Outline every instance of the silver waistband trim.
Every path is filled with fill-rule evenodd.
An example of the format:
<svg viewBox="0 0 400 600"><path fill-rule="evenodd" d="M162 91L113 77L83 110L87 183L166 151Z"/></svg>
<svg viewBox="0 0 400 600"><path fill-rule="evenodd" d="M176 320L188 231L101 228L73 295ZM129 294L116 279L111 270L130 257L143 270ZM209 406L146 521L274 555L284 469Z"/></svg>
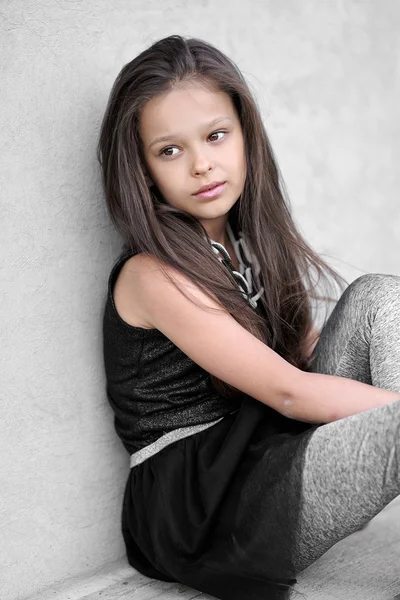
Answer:
<svg viewBox="0 0 400 600"><path fill-rule="evenodd" d="M221 417L216 420L203 424L180 428L171 431L161 436L154 442L134 453L130 457L130 469L136 466L152 456L168 445L178 440L189 436L206 429L221 421L225 417Z"/></svg>

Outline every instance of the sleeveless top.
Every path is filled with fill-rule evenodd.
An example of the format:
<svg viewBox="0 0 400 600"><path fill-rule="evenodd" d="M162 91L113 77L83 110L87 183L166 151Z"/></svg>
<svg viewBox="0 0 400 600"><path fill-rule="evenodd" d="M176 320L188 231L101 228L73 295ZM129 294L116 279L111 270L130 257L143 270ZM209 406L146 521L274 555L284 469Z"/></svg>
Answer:
<svg viewBox="0 0 400 600"><path fill-rule="evenodd" d="M241 394L236 398L224 398L212 386L209 373L192 360L158 330L133 326L124 321L117 311L113 297L113 290L118 275L125 261L139 251L123 251L109 274L107 295L103 317L103 349L107 397L114 414L114 427L124 446L131 456L131 468L151 456L170 443L214 425L227 415L238 410L242 401ZM248 289L248 299L252 306L257 305L257 300L263 292L263 287L255 294L253 288L251 264L255 265L255 275L259 274L259 267L255 258L249 251L242 237L236 240L228 223L227 229L240 265L240 272L236 272L238 281L242 278L241 287ZM215 254L219 252L230 262L230 257L224 246L212 241Z"/></svg>

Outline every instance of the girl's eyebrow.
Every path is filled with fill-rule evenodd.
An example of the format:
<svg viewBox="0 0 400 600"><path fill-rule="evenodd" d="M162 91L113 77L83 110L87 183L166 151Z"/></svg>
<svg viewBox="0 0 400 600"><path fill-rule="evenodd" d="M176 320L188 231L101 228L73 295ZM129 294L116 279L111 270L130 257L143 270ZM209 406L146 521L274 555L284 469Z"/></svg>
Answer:
<svg viewBox="0 0 400 600"><path fill-rule="evenodd" d="M154 145L159 142L162 142L167 141L180 136L182 134L176 133L178 134L170 134L156 138L150 143L148 147L149 149ZM213 126L214 125L219 122L227 119L231 121L233 120L230 117L226 116L221 116L223 117L218 117L214 119L208 123L204 125L204 128L208 128Z"/></svg>

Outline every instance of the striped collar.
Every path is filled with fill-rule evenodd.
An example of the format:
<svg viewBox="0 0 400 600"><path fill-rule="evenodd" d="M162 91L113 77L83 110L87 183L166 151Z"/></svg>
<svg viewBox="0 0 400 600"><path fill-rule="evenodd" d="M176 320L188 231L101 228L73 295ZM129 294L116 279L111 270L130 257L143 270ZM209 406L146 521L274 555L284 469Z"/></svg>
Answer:
<svg viewBox="0 0 400 600"><path fill-rule="evenodd" d="M216 257L229 268L237 281L244 297L254 309L256 308L258 300L264 292L264 287L260 286L260 266L256 257L249 249L244 239L242 232L239 232L239 239L235 238L231 225L228 220L227 226L227 230L230 241L233 247L239 263L239 272L235 270L228 252L223 245L210 239L215 256L221 253L224 258ZM253 281L259 289L258 293L253 290Z"/></svg>

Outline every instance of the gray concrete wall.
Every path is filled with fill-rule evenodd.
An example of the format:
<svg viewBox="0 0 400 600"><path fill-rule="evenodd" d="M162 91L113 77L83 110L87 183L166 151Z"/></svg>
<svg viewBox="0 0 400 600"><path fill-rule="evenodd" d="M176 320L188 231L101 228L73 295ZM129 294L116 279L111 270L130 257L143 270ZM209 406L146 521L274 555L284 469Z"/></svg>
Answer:
<svg viewBox="0 0 400 600"><path fill-rule="evenodd" d="M0 2L1 259L0 386L2 417L0 421L0 593L2 600L18 600L68 576L91 571L125 553L119 528L121 497L130 462L114 432L111 412L106 400L102 358L101 319L109 270L120 248L120 240L107 218L95 153L99 124L110 88L121 66L155 40L173 33L202 37L221 47L239 64L256 94L292 201L293 213L309 243L350 281L365 272L400 273L399 157L400 153L400 4L394 0L261 0L250 2L122 0L49 1L11 0Z"/></svg>

